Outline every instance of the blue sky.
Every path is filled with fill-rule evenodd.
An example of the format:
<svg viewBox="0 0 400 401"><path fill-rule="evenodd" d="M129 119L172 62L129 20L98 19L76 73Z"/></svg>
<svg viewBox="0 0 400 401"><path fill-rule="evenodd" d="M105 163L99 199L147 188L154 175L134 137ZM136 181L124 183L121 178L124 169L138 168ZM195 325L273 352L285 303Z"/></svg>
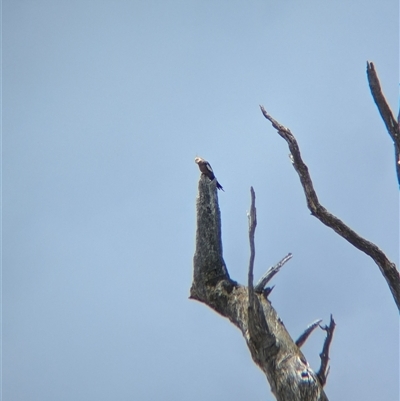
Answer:
<svg viewBox="0 0 400 401"><path fill-rule="evenodd" d="M295 339L312 320L334 316L337 326L331 352L331 370L326 388L329 399L390 400L398 399L398 313L387 286L374 263L310 215L297 175L289 162L287 146L260 113L259 103L296 135L322 204L386 252L389 258L398 263L398 194L393 159L393 146L370 95L365 72L367 59L375 63L387 99L396 112L398 105L398 3L393 0L361 2L229 1L12 1L2 1L2 400L194 400L273 400L264 376L253 363L238 329L203 305L189 300L195 235L195 203L199 171L193 160L197 154L209 160L226 192L220 195L224 256L231 278L245 284L249 254L246 215L250 201L250 185L257 191L256 278L290 251L295 256L274 279L271 301ZM303 347L308 360L316 370L324 336L320 331Z"/></svg>

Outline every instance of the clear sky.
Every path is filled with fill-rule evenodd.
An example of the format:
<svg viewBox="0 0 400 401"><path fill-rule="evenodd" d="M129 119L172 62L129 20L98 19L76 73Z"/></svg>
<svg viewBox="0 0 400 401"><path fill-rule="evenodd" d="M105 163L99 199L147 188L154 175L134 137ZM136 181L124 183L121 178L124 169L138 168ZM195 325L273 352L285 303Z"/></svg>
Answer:
<svg viewBox="0 0 400 401"><path fill-rule="evenodd" d="M295 256L272 281L276 286L270 298L294 339L317 317L328 323L331 312L337 323L326 392L331 400L398 400L399 354L398 312L388 288L376 265L309 214L298 178L288 158L288 148L259 111L259 103L296 135L322 204L365 237L373 241L398 264L398 194L393 159L393 146L371 97L365 73L367 60L374 61L386 96L396 113L398 92L398 2L394 0L282 1L110 1L3 0L2 5L2 389L3 401L172 400L273 400L264 375L253 363L241 334L234 326L202 304L189 300L195 233L195 203L199 171L193 160L196 154L209 160L226 193L219 193L225 262L232 278L245 284L249 254L246 212L249 208L251 184L257 194L256 278L290 251ZM314 370L318 368L324 332L318 331L303 349Z"/></svg>

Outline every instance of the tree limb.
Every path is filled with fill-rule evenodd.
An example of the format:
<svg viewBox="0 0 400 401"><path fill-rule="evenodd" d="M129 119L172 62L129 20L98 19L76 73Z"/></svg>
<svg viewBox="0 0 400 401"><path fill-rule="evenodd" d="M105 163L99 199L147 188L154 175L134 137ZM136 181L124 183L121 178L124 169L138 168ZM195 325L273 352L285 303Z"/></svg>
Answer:
<svg viewBox="0 0 400 401"><path fill-rule="evenodd" d="M290 253L289 253L279 262L275 265L269 268L267 272L263 275L257 283L255 287L255 292L262 293L265 287L270 280L279 272L281 267L288 261L292 258L292 254Z"/></svg>
<svg viewBox="0 0 400 401"><path fill-rule="evenodd" d="M396 120L392 112L382 91L379 79L373 63L371 62L367 62L367 76L372 96L376 104L380 114L385 124L387 130L393 141L395 150L395 164L398 180L399 186L400 184L400 119Z"/></svg>
<svg viewBox="0 0 400 401"><path fill-rule="evenodd" d="M337 217L333 215L329 212L320 204L316 193L307 167L302 159L297 141L289 129L283 126L269 115L262 105L260 108L265 118L269 120L280 136L285 139L288 144L291 154L292 163L299 176L306 198L308 207L312 215L316 217L324 224L332 229L358 249L370 256L378 266L382 274L386 280L397 306L400 312L400 276L395 264L391 262L381 250L373 243L360 236Z"/></svg>
<svg viewBox="0 0 400 401"><path fill-rule="evenodd" d="M329 373L329 365L328 367L329 359L329 351L333 336L333 334L336 325L332 315L331 316L330 322L329 326L323 326L325 327L320 326L323 330L327 332L327 335L323 347L323 349L320 355L321 361L320 369L317 373L318 379L323 387L326 383L327 377Z"/></svg>
<svg viewBox="0 0 400 401"><path fill-rule="evenodd" d="M250 252L250 256L248 274L248 288L249 308L254 306L254 296L253 275L255 255L255 242L254 238L255 234L255 230L257 225L257 220L255 204L255 192L252 186L250 190L251 194L251 204L250 211L248 215L249 225L249 232Z"/></svg>
<svg viewBox="0 0 400 401"><path fill-rule="evenodd" d="M306 341L310 335L319 325L320 322L321 324L322 319L318 319L309 325L305 330L299 337L296 341L296 345L300 348Z"/></svg>
<svg viewBox="0 0 400 401"><path fill-rule="evenodd" d="M246 287L238 284L230 278L222 255L221 224L216 185L204 176L200 176L199 191L197 201L197 217L196 248L194 258L194 269L192 286L190 292L190 298L204 303L223 316L229 319L242 333L255 363L259 366L266 376L272 392L278 401L328 401L327 397L317 375L309 366L304 356L290 336L271 303L264 295L253 292ZM252 278L249 273L249 283L252 288ZM254 303L249 303L249 296L254 298ZM253 258L249 268L255 262Z"/></svg>

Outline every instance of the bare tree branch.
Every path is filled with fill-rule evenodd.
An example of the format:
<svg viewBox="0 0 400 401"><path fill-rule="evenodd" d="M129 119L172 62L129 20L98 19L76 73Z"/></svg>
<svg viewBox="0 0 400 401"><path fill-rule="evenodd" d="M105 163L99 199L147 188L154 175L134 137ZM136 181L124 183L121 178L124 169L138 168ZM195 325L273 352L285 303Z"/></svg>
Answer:
<svg viewBox="0 0 400 401"><path fill-rule="evenodd" d="M332 315L331 316L330 322L329 326L323 326L325 327L320 326L323 330L327 332L327 335L323 347L323 349L320 355L321 361L320 368L317 375L322 386L326 384L327 377L329 373L329 365L328 367L329 359L329 351L333 336L333 334L336 325Z"/></svg>
<svg viewBox="0 0 400 401"><path fill-rule="evenodd" d="M279 262L274 266L270 267L267 272L263 275L257 283L254 289L256 291L254 292L262 293L265 287L270 280L279 272L281 267L288 261L292 258L292 254L290 253L289 253Z"/></svg>
<svg viewBox="0 0 400 401"><path fill-rule="evenodd" d="M400 120L396 121L394 116L382 91L379 79L373 63L371 62L367 62L367 76L371 93L376 104L378 108L380 114L385 124L386 128L394 143L395 153L395 163L399 186L400 184Z"/></svg>
<svg viewBox="0 0 400 401"><path fill-rule="evenodd" d="M250 190L251 194L251 204L250 211L248 215L249 225L249 232L250 252L250 256L248 274L248 288L249 308L254 306L254 298L253 275L255 255L255 241L254 239L255 235L255 231L257 224L257 220L255 204L255 192L252 186Z"/></svg>
<svg viewBox="0 0 400 401"><path fill-rule="evenodd" d="M337 233L358 249L370 256L378 266L380 270L387 282L396 304L400 312L400 276L395 264L391 262L381 250L376 245L360 236L337 217L333 215L329 212L320 204L316 193L307 167L302 159L297 141L289 129L283 126L269 115L262 105L260 108L265 118L270 121L281 137L285 139L288 144L292 157L293 165L299 176L306 198L308 207L312 215L318 218L322 223L331 228Z"/></svg>
<svg viewBox="0 0 400 401"><path fill-rule="evenodd" d="M196 207L197 214L196 248L193 261L194 265L193 281L189 297L204 303L223 316L229 319L242 333L254 361L264 373L270 385L272 392L278 401L329 401L325 393L316 373L311 369L302 353L290 336L271 303L264 295L256 293L245 286L240 285L230 278L222 255L221 225L216 184L203 175L199 182L199 190ZM252 194L252 210L254 214L250 221L249 235L253 242L256 217L255 212L255 195ZM249 273L254 263L254 251L249 266ZM252 287L252 274L249 275L249 287ZM249 297L253 297L254 303L249 303Z"/></svg>
<svg viewBox="0 0 400 401"><path fill-rule="evenodd" d="M254 278L253 269L254 271L255 249L255 232L257 224L257 220L255 202L255 193L253 187L251 187L251 202L250 211L248 214L249 232L250 254L248 273L248 303L247 314L248 336L248 345L255 351L259 352L259 350L270 348L275 339L272 339L272 334L266 320L259 298L255 296L253 282Z"/></svg>
<svg viewBox="0 0 400 401"><path fill-rule="evenodd" d="M319 319L310 324L305 330L299 337L296 341L296 345L300 348L306 341L310 335L319 325L320 322L321 324L322 319Z"/></svg>

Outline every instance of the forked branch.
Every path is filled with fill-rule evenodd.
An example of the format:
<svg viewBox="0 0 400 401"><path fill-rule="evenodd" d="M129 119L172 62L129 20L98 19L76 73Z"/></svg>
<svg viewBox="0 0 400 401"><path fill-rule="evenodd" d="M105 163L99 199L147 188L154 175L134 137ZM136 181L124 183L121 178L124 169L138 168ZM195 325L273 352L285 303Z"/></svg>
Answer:
<svg viewBox="0 0 400 401"><path fill-rule="evenodd" d="M255 363L259 366L266 376L272 392L278 401L329 401L317 375L310 367L305 357L290 336L270 301L265 295L266 290L261 294L254 291L253 284L253 272L255 253L254 236L256 224L255 195L251 190L252 202L249 218L250 259L249 268L248 286L241 285L230 278L223 257L221 235L221 223L216 184L203 175L199 182L199 191L197 201L197 216L196 249L193 261L194 266L192 287L190 293L190 298L204 303L223 316L229 319L242 333Z"/></svg>
<svg viewBox="0 0 400 401"><path fill-rule="evenodd" d="M331 342L332 342L333 334L336 324L331 314L330 322L329 326L319 326L327 333L323 348L323 349L320 355L321 361L320 369L317 373L318 378L322 386L324 386L326 382L329 371L329 353Z"/></svg>
<svg viewBox="0 0 400 401"><path fill-rule="evenodd" d="M299 176L306 198L308 207L312 215L318 218L324 224L332 229L358 249L370 256L378 266L382 274L386 280L397 306L400 312L400 276L395 264L389 260L383 251L379 249L376 245L360 236L342 221L331 213L320 204L316 193L306 164L303 162L298 144L296 139L289 129L285 127L269 115L262 105L260 108L265 118L270 121L273 126L281 137L286 140L290 150L292 163Z"/></svg>

